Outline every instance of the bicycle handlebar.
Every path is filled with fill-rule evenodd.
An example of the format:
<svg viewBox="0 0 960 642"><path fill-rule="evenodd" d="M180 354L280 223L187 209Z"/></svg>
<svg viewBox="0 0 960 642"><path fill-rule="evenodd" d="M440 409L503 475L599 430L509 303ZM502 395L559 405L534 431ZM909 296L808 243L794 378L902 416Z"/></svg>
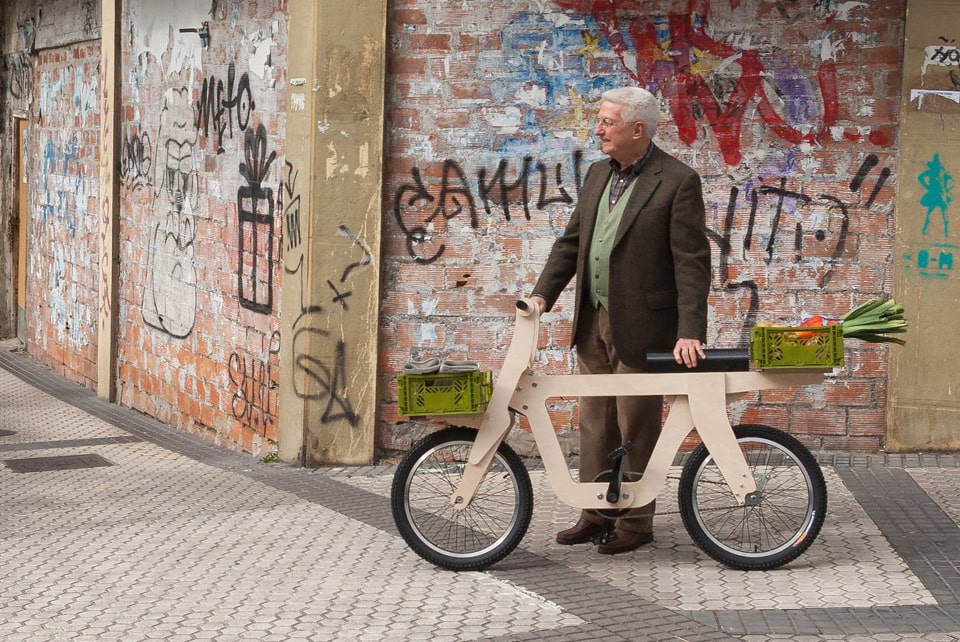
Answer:
<svg viewBox="0 0 960 642"><path fill-rule="evenodd" d="M522 316L528 316L535 313L538 308L537 304L530 298L521 298L516 303L516 308L518 309L518 313Z"/></svg>

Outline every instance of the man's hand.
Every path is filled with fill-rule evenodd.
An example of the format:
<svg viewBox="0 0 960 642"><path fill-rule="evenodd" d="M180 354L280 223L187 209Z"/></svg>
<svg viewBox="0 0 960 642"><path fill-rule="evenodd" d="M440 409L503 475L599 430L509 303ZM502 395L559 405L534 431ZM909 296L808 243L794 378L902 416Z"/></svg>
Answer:
<svg viewBox="0 0 960 642"><path fill-rule="evenodd" d="M700 341L695 339L679 338L677 341L673 351L674 358L678 364L684 364L689 368L697 367L698 358L707 358Z"/></svg>
<svg viewBox="0 0 960 642"><path fill-rule="evenodd" d="M546 301L543 296L537 295L533 295L529 298L538 306L538 316L542 314L546 309L547 306Z"/></svg>

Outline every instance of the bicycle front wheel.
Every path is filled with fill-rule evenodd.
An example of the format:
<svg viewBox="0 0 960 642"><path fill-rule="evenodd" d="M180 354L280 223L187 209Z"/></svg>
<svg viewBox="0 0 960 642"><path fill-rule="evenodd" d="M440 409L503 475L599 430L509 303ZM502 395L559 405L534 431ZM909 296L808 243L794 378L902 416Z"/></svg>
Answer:
<svg viewBox="0 0 960 642"><path fill-rule="evenodd" d="M822 471L812 454L795 438L771 427L759 425L742 425L734 428L736 438L756 481L758 489L755 498L740 506L729 488L714 460L704 445L697 446L685 465L680 479L678 501L684 525L697 546L714 559L731 567L744 570L765 570L775 568L792 561L810 547L822 527L827 505L827 491Z"/></svg>
<svg viewBox="0 0 960 642"><path fill-rule="evenodd" d="M505 443L501 443L491 465L468 507L456 510L450 500L461 479L477 433L473 429L449 428L431 434L417 442L404 457L398 467L392 484L391 505L395 522L402 537L418 555L437 566L454 570L477 570L492 565L510 553L519 543L527 530L532 515L533 493L529 475L519 456Z"/></svg>

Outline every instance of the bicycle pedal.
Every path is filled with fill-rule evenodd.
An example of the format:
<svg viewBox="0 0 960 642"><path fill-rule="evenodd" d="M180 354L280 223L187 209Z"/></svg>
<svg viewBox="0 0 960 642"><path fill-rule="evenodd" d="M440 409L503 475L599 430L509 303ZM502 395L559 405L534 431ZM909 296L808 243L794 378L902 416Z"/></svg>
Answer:
<svg viewBox="0 0 960 642"><path fill-rule="evenodd" d="M635 444L631 441L628 441L610 453L608 455L608 459L614 460L618 460L624 457L629 451L633 449Z"/></svg>
<svg viewBox="0 0 960 642"><path fill-rule="evenodd" d="M604 522L604 523L599 534L591 538L591 542L597 546L606 544L611 541L611 537L614 531L614 526L612 521L608 520Z"/></svg>

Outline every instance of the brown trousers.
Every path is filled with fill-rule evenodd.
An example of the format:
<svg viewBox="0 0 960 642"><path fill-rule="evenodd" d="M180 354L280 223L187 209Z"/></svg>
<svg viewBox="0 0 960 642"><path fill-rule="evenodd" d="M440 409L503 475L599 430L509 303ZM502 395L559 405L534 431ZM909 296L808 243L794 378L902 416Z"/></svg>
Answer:
<svg viewBox="0 0 960 642"><path fill-rule="evenodd" d="M635 445L627 454L626 470L635 473L643 473L662 429L663 396L641 396L607 397L591 396L580 398L580 461L579 476L581 481L593 481L601 472L614 470L615 462L608 455L629 440ZM595 309L588 304L582 312L581 325L576 344L580 373L585 374L635 373L644 371L621 363L612 340L608 311L601 306ZM631 510L617 519L616 527L622 530L645 533L652 532L655 501L643 507ZM597 512L584 510L581 517L593 523L602 523L606 518Z"/></svg>

